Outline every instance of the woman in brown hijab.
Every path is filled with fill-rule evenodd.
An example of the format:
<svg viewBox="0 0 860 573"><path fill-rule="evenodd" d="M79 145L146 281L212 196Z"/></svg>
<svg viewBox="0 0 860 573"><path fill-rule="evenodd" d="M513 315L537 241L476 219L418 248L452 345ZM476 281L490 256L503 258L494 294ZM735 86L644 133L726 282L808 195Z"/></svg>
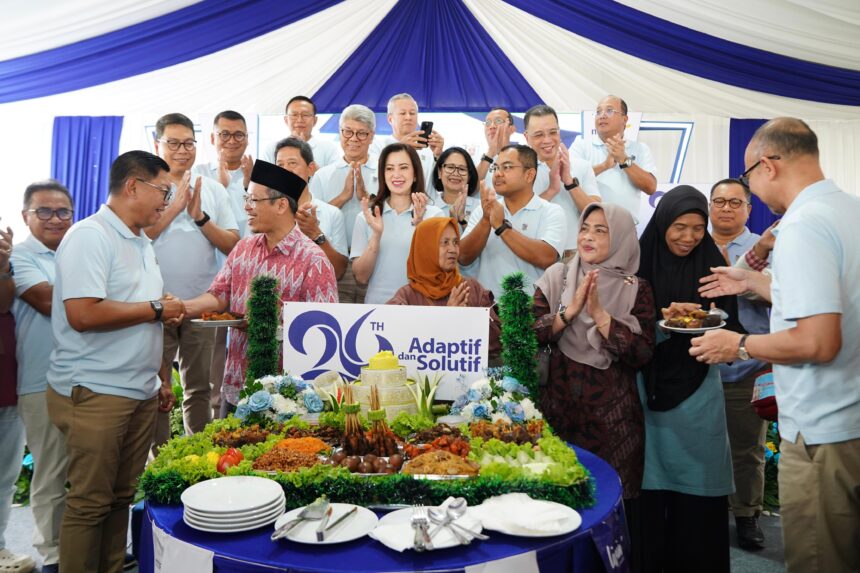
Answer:
<svg viewBox="0 0 860 573"><path fill-rule="evenodd" d="M424 220L415 227L407 264L407 276L409 283L398 290L386 304L434 306L462 306L490 308L489 341L488 353L490 362L494 363L501 351L500 340L500 322L495 311L492 291L483 288L474 278L465 278L460 275L458 263L460 234L459 227L455 219L437 217Z"/></svg>
<svg viewBox="0 0 860 573"><path fill-rule="evenodd" d="M540 389L539 406L550 424L560 437L592 452L609 462L620 475L625 501L639 496L644 464L644 419L636 385L636 372L651 360L655 336L655 311L651 285L635 276L639 266L639 245L632 215L617 205L594 203L586 207L580 219L577 242L577 255L566 265L559 263L550 267L536 283L535 299L536 331L540 345L549 345L551 352L548 384Z"/></svg>

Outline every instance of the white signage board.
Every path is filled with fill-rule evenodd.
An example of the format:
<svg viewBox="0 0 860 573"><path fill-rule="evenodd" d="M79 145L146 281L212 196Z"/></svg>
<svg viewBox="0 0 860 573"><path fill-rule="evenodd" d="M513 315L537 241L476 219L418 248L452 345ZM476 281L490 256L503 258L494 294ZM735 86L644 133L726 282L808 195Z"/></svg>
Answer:
<svg viewBox="0 0 860 573"><path fill-rule="evenodd" d="M471 382L483 376L488 354L489 308L351 304L333 304L286 302L283 307L284 344L284 370L310 381L325 372L335 371L348 380L357 378L370 357L383 350L391 350L405 368L410 377L438 374L444 375L435 397L442 399L453 399L462 394Z"/></svg>

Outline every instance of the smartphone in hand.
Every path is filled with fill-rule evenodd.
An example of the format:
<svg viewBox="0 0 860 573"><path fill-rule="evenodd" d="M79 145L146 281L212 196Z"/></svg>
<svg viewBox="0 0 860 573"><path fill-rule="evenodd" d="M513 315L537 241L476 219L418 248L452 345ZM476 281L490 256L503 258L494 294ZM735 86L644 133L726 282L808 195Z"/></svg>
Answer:
<svg viewBox="0 0 860 573"><path fill-rule="evenodd" d="M432 132L433 128L433 121L423 121L420 126L420 130L423 132L421 137L422 137L426 140L425 147L429 146L429 138Z"/></svg>

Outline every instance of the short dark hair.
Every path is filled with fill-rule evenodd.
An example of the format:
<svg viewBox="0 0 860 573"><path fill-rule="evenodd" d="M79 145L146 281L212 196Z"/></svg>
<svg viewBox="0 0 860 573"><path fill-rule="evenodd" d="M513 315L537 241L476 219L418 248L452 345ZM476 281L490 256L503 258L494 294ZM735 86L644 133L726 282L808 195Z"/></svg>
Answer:
<svg viewBox="0 0 860 573"><path fill-rule="evenodd" d="M411 190L412 193L426 193L425 188L425 179L422 164L420 158L415 150L412 146L401 143L394 143L386 146L381 152L378 163L379 183L378 192L371 202L370 207L371 211L378 206L382 209L386 200L390 197L390 192L385 181L385 164L388 157L393 153L401 151L406 152L410 159L413 169L414 175L414 179Z"/></svg>
<svg viewBox="0 0 860 573"><path fill-rule="evenodd" d="M163 136L165 128L169 125L181 125L190 129L194 134L194 124L188 117L180 113L170 113L159 118L156 123L156 138L160 138Z"/></svg>
<svg viewBox="0 0 860 573"><path fill-rule="evenodd" d="M434 188L438 191L443 191L443 185L439 173L440 170L450 155L454 153L458 153L464 158L468 172L468 195L474 195L478 189L479 179L477 171L473 161L466 150L460 147L450 147L441 154L434 167L432 175L432 183Z"/></svg>
<svg viewBox="0 0 860 573"><path fill-rule="evenodd" d="M752 194L750 188L741 180L737 178L725 178L715 183L711 188L709 196L712 197L715 190L718 186L728 184L735 184L740 186L743 188L747 201L750 201Z"/></svg>
<svg viewBox="0 0 860 573"><path fill-rule="evenodd" d="M537 169L538 160L536 152L529 146L521 144L509 144L501 149L500 152L512 149L516 150L520 161L522 162L525 169Z"/></svg>
<svg viewBox="0 0 860 573"><path fill-rule="evenodd" d="M235 111L231 110L225 110L216 115L213 121L213 125L217 125L219 120L222 119L233 121L240 121L247 127L247 123L245 117L241 114ZM193 131L193 125L192 128Z"/></svg>
<svg viewBox="0 0 860 573"><path fill-rule="evenodd" d="M494 111L503 111L507 116L510 125L514 124L513 116L509 110L503 107L494 107L489 110L488 114Z"/></svg>
<svg viewBox="0 0 860 573"><path fill-rule="evenodd" d="M309 165L314 161L313 152L309 144L297 138L289 137L277 142L274 151L274 157L276 162L278 152L282 149L288 147L298 149L303 160Z"/></svg>
<svg viewBox="0 0 860 573"><path fill-rule="evenodd" d="M71 205L74 206L74 201L67 187L55 179L50 178L45 180L34 182L27 186L24 193L23 202L23 209L25 210L30 208L33 195L38 192L43 191L53 191L62 193L68 198Z"/></svg>
<svg viewBox="0 0 860 573"><path fill-rule="evenodd" d="M558 118L557 114L553 108L544 104L540 104L534 106L527 111L524 117L525 130L527 128L532 117L539 117L552 115L558 124Z"/></svg>
<svg viewBox="0 0 860 573"><path fill-rule="evenodd" d="M160 171L169 172L170 168L168 164L158 156L142 150L134 150L122 154L114 160L110 168L109 189L109 194L117 194L121 191L126 180L131 177L152 178L157 176Z"/></svg>
<svg viewBox="0 0 860 573"><path fill-rule="evenodd" d="M819 156L819 152L817 136L805 122L797 118L785 117L777 117L760 126L754 134L751 141L757 145L758 155L777 154L785 159L801 155Z"/></svg>
<svg viewBox="0 0 860 573"><path fill-rule="evenodd" d="M311 104L313 110L313 114L316 115L317 111L315 103L308 97L300 95L291 98L287 103L285 107L285 114L287 114L289 106L294 102L298 101L305 102Z"/></svg>

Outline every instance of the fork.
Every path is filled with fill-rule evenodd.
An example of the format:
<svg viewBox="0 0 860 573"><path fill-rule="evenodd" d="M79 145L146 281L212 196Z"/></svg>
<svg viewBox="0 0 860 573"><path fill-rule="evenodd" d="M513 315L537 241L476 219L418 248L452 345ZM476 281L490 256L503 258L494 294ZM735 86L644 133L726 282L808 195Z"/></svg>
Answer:
<svg viewBox="0 0 860 573"><path fill-rule="evenodd" d="M419 530L422 538L421 543L422 548L418 551L429 550L433 549L432 541L428 532L430 521L427 506L418 506L414 508L412 519L413 524L417 527L416 537Z"/></svg>
<svg viewBox="0 0 860 573"><path fill-rule="evenodd" d="M421 527L420 506L415 505L413 508L411 519L411 525L415 532L413 544L413 547L416 552L421 552L425 550Z"/></svg>

